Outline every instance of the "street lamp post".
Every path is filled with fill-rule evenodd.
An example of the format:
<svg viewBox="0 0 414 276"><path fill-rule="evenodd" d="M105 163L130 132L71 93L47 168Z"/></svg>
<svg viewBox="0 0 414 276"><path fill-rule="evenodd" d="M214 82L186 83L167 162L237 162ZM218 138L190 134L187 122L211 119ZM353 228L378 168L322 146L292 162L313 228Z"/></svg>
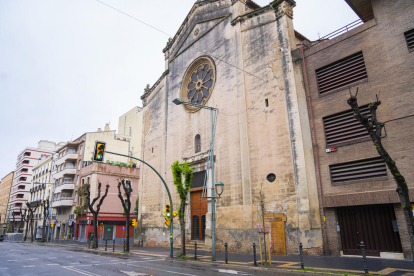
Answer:
<svg viewBox="0 0 414 276"><path fill-rule="evenodd" d="M181 105L182 104L201 108L205 109L210 110L211 132L211 136L209 153L208 162L208 167L211 171L211 179L208 178L209 170L206 175L203 190L203 198L211 198L212 218L212 261L216 261L215 231L215 219L216 221L215 212L215 199L220 198L224 188L224 184L221 182L214 184L214 140L216 127L217 123L218 109L211 107L184 101L183 99L177 98L172 101L177 105ZM207 185L207 180L211 180L211 194L208 194ZM220 194L218 191L220 188Z"/></svg>

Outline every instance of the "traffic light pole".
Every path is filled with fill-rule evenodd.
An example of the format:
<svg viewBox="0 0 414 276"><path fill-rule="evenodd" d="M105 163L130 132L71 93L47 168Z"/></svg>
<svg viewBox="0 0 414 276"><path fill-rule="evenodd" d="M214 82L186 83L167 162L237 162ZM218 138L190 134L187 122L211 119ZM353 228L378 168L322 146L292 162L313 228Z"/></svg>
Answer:
<svg viewBox="0 0 414 276"><path fill-rule="evenodd" d="M171 215L173 212L173 206L171 194L167 185L164 179L163 178L156 169L151 166L151 165L144 161L135 157L134 157L127 155L116 153L108 151L105 151L105 153L110 154L121 156L134 159L143 163L150 167L160 178L162 181L167 191L169 197L171 209ZM170 258L173 258L173 216L171 216L170 231Z"/></svg>

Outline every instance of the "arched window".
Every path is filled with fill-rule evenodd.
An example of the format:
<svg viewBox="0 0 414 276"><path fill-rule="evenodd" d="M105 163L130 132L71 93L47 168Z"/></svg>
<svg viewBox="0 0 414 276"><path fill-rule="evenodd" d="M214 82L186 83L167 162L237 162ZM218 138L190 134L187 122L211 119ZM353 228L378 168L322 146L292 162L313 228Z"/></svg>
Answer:
<svg viewBox="0 0 414 276"><path fill-rule="evenodd" d="M195 137L195 153L201 152L201 138L199 134L198 133Z"/></svg>

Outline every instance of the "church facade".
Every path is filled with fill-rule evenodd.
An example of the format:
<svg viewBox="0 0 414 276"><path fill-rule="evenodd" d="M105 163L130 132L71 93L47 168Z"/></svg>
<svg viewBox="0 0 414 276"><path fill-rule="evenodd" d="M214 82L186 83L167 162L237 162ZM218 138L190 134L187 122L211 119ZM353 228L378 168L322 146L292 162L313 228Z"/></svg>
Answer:
<svg viewBox="0 0 414 276"><path fill-rule="evenodd" d="M292 21L295 2L291 0L278 0L262 8L251 1L239 0L211 0L196 2L174 37L169 40L164 50L165 58L165 71L153 87L148 87L142 97L144 120L142 143L142 158L156 169L164 178L172 194L174 211L179 207L179 201L173 182L171 166L175 161L188 162L195 168L193 182L186 208L186 239L204 243L205 249L211 249L212 223L211 201L202 196L204 178L209 169L208 158L211 135L210 111L190 106L173 104L173 99L180 98L187 102L213 107L219 110L214 143L214 179L225 184L221 198L216 200L216 246L219 251L227 241L229 252L251 252L253 243L258 243L258 232L264 228L270 233L271 252L275 254L297 254L299 241L307 254L323 255L322 221L320 209L307 105L300 61L292 54L306 38L294 30ZM168 247L169 243L169 229L164 223L163 211L169 202L168 195L160 178L147 166L142 165L139 188L139 228L143 236L144 246ZM178 219L174 219L174 244L180 243ZM215 183L208 182L209 188Z"/></svg>

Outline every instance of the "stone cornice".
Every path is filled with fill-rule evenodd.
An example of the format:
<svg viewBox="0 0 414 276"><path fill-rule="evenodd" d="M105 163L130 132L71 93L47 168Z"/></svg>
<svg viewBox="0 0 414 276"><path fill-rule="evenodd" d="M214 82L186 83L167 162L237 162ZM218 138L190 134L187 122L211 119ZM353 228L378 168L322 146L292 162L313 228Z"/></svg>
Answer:
<svg viewBox="0 0 414 276"><path fill-rule="evenodd" d="M268 5L258 9L257 9L248 13L241 15L237 17L231 21L231 25L233 26L239 22L243 21L247 18L251 18L255 16L259 15L267 11L272 9L273 8L269 5Z"/></svg>
<svg viewBox="0 0 414 276"><path fill-rule="evenodd" d="M168 75L169 71L170 70L166 70L156 82L152 87L145 91L145 93L141 96L141 100L143 100L144 101L154 90L159 84L163 78L167 75Z"/></svg>

